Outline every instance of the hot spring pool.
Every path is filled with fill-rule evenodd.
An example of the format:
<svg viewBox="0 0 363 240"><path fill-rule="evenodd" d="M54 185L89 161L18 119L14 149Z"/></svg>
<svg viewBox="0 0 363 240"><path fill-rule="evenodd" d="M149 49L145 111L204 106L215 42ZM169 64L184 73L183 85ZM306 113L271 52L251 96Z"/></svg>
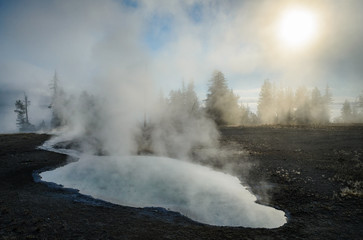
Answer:
<svg viewBox="0 0 363 240"><path fill-rule="evenodd" d="M117 204L135 207L161 207L179 212L196 221L212 225L227 226L235 226L271 228L279 227L286 223L285 212L273 208L255 203L256 197L249 192L240 182L238 178L203 166L188 162L164 157L146 156L128 156L122 157L104 156L82 155L79 160L54 170L41 173L42 181L51 182L63 185L64 187L78 189L81 193L110 202Z"/></svg>

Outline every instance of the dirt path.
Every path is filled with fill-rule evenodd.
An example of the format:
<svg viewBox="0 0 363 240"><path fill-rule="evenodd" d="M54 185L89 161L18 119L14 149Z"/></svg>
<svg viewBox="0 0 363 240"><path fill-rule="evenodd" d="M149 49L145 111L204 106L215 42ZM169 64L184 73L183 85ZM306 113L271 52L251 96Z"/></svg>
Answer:
<svg viewBox="0 0 363 240"><path fill-rule="evenodd" d="M92 199L78 194L77 192L58 188L51 188L42 183L34 183L32 176L33 171L44 168L51 168L67 163L64 155L34 149L50 136L44 135L30 134L0 135L0 239L297 239L301 238L316 239L360 239L363 234L363 158L363 126L350 127L302 128L263 127L249 128L222 128L222 145L238 150L234 155L225 160L224 164L228 165L239 177L250 185L253 192L261 196L261 201L288 211L291 217L289 223L278 229L252 229L208 226L196 223L178 214L155 208L142 209L119 206Z"/></svg>

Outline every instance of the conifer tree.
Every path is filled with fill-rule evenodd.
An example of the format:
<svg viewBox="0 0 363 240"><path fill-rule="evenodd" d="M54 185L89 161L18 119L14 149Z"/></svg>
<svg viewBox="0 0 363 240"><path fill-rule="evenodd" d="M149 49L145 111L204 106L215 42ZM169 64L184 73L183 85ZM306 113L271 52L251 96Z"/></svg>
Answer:
<svg viewBox="0 0 363 240"><path fill-rule="evenodd" d="M17 118L16 123L20 130L26 123L25 112L25 105L22 100L16 100L15 104L15 108L17 108L13 111L17 113Z"/></svg>
<svg viewBox="0 0 363 240"><path fill-rule="evenodd" d="M264 124L271 124L275 122L276 114L276 112L274 108L274 100L273 87L270 81L269 80L265 80L263 85L262 85L259 97L257 109L257 115L259 119L260 122Z"/></svg>
<svg viewBox="0 0 363 240"><path fill-rule="evenodd" d="M35 129L35 127L29 122L28 107L30 105L30 101L29 101L27 96L24 92L24 100L16 100L15 104L15 108L14 112L17 113L17 118L16 123L19 128L20 131L34 131Z"/></svg>
<svg viewBox="0 0 363 240"><path fill-rule="evenodd" d="M342 120L344 123L348 123L352 121L352 115L353 117L351 105L349 101L347 100L346 99L342 107L341 112L341 116Z"/></svg>
<svg viewBox="0 0 363 240"><path fill-rule="evenodd" d="M240 124L241 120L241 114L240 107L238 101L239 97L233 93L233 91L228 88L226 79L221 71L215 71L210 82L206 102L206 111L209 116L215 121L217 125L233 125Z"/></svg>
<svg viewBox="0 0 363 240"><path fill-rule="evenodd" d="M64 107L65 95L62 89L59 88L59 81L57 76L57 72L55 72L52 81L50 85L50 89L53 91L52 95L52 99L51 103L48 108L52 109L51 127L55 128L61 126L64 119L62 119L62 110Z"/></svg>

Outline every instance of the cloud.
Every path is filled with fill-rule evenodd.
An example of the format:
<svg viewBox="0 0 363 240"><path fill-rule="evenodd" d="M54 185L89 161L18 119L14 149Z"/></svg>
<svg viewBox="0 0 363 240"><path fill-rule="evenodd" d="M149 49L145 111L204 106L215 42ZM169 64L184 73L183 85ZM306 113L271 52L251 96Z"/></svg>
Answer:
<svg viewBox="0 0 363 240"><path fill-rule="evenodd" d="M182 79L187 81L193 79L200 90L199 95L205 95L207 88L207 82L215 69L222 70L229 79L230 87L238 89L247 85L261 85L266 78L272 78L292 87L303 85L324 87L328 82L333 89L342 89L344 93L337 91L333 95L358 95L362 88L362 67L363 55L361 19L362 2L357 0L329 2L325 0L313 1L198 1L107 1L25 1L4 3L1 11L0 68L9 70L0 72L0 86L4 89L28 90L43 96L47 96L47 85L56 69L64 87L73 92L85 90L96 92L116 91L120 89L135 89L148 82L147 88L157 92L162 87L166 92L179 86ZM320 37L316 43L303 51L295 52L287 52L276 40L276 22L282 10L293 4L304 4L319 14L321 29ZM247 76L256 76L246 78L247 83L241 83Z"/></svg>

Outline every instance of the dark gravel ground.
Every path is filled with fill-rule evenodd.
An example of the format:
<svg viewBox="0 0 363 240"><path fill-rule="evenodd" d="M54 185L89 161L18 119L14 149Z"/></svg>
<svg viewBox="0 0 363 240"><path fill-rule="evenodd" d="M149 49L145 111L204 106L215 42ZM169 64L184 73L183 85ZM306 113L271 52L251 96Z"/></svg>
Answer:
<svg viewBox="0 0 363 240"><path fill-rule="evenodd" d="M258 195L260 202L282 209L289 214L289 222L278 229L254 229L239 227L218 227L205 225L194 222L178 214L157 208L149 208L143 209L119 206L83 196L73 190L51 187L43 183L35 182L32 175L40 169L50 169L67 163L67 157L63 155L35 149L50 137L48 135L26 134L0 135L0 239L362 239L363 233L363 125L355 126L301 127L291 126L225 128L221 129L221 144L230 154L222 160L210 161L209 165L230 171L251 187L251 191Z"/></svg>

